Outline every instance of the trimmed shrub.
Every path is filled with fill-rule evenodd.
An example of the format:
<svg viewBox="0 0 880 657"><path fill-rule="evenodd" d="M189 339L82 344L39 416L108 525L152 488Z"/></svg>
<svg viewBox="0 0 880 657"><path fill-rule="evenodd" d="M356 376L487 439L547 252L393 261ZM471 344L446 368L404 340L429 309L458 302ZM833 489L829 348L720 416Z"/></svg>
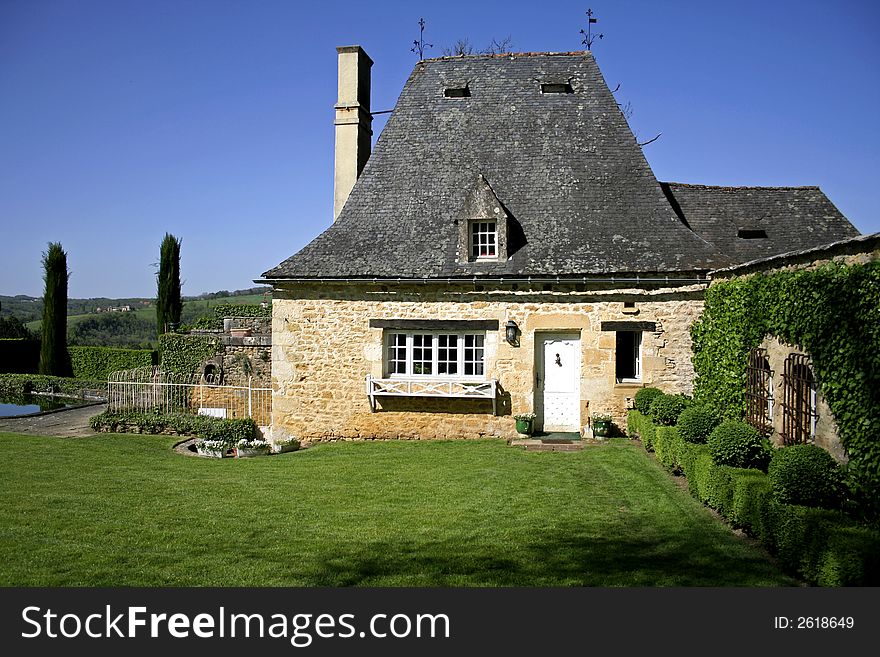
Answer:
<svg viewBox="0 0 880 657"><path fill-rule="evenodd" d="M688 478L692 477L695 460L701 455L710 453L705 445L696 445L679 440L678 445L678 453L677 460L682 473Z"/></svg>
<svg viewBox="0 0 880 657"><path fill-rule="evenodd" d="M109 411L90 418L90 425L93 430L102 432L156 434L167 433L181 435L191 435L207 440L223 440L231 446L241 440L248 440L257 435L257 426L254 420L250 418L225 419L180 413L170 414L131 412L114 413Z"/></svg>
<svg viewBox="0 0 880 657"><path fill-rule="evenodd" d="M664 394L660 389L653 387L645 387L636 392L634 399L634 403L635 409L643 415L648 415L649 413L651 404L656 397Z"/></svg>
<svg viewBox="0 0 880 657"><path fill-rule="evenodd" d="M152 350L139 350L108 347L80 347L72 346L68 348L75 377L90 379L107 379L110 373L121 370L127 370L156 365L158 361L158 353Z"/></svg>
<svg viewBox="0 0 880 657"><path fill-rule="evenodd" d="M629 411L627 419L627 425L628 435L632 438L637 437L641 439L647 451L651 451L655 434L655 427L648 417L637 411Z"/></svg>
<svg viewBox="0 0 880 657"><path fill-rule="evenodd" d="M827 544L816 569L817 585L822 586L843 586L876 585L880 582L880 537L877 533L861 527L831 527L829 531Z"/></svg>
<svg viewBox="0 0 880 657"><path fill-rule="evenodd" d="M781 503L815 507L834 508L839 507L842 495L842 479L840 467L831 455L825 450L813 444L804 444L784 447L775 451L768 469L768 474L775 498Z"/></svg>
<svg viewBox="0 0 880 657"><path fill-rule="evenodd" d="M731 501L731 510L728 518L734 526L741 527L755 535L759 535L761 527L761 508L772 498L772 490L767 475L756 469L738 469L732 479L733 493Z"/></svg>
<svg viewBox="0 0 880 657"><path fill-rule="evenodd" d="M686 442L696 444L705 443L711 433L720 422L721 418L714 410L707 406L700 404L693 404L684 409L679 416L677 424L681 438Z"/></svg>
<svg viewBox="0 0 880 657"><path fill-rule="evenodd" d="M727 465L740 468L754 468L765 471L772 455L772 449L769 443L756 429L744 422L735 420L727 420L714 429L706 442L715 464L720 465Z"/></svg>
<svg viewBox="0 0 880 657"><path fill-rule="evenodd" d="M220 319L227 317L241 317L272 318L272 308L271 303L264 307L258 304L236 304L226 303L224 304L219 304L213 308L216 317Z"/></svg>
<svg viewBox="0 0 880 657"><path fill-rule="evenodd" d="M690 404L692 400L688 397L680 394L674 395L661 394L654 399L650 406L650 416L653 421L662 426L674 426L677 422L680 415Z"/></svg>
<svg viewBox="0 0 880 657"><path fill-rule="evenodd" d="M37 392L63 393L76 396L100 397L106 397L107 384L106 380L93 380L32 374L0 374L0 394L9 395L19 395Z"/></svg>
<svg viewBox="0 0 880 657"><path fill-rule="evenodd" d="M653 444L658 461L675 473L680 471L678 457L678 445L681 441L677 427L657 427L655 431L655 438Z"/></svg>

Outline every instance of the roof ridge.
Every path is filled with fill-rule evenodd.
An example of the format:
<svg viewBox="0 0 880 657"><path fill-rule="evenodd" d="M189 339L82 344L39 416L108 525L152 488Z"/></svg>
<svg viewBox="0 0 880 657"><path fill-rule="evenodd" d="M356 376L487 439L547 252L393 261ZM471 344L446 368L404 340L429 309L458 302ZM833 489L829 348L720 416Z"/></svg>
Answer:
<svg viewBox="0 0 880 657"><path fill-rule="evenodd" d="M592 56L591 51L562 51L558 52L550 51L545 52L539 51L527 51L523 52L487 53L481 53L452 55L448 55L420 60L418 63L484 58L489 59L495 58L497 59L523 57L550 56Z"/></svg>
<svg viewBox="0 0 880 657"><path fill-rule="evenodd" d="M740 189L784 190L799 189L812 189L819 190L821 186L815 185L797 185L791 186L779 185L775 186L759 185L713 185L686 183L671 181L662 181L662 184L684 187L710 189L729 189L733 190Z"/></svg>

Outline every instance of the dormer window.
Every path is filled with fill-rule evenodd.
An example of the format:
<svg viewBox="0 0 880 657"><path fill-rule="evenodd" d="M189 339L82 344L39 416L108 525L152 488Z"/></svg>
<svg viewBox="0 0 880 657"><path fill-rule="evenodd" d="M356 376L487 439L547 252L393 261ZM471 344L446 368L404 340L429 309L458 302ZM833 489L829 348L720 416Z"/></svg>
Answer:
<svg viewBox="0 0 880 657"><path fill-rule="evenodd" d="M570 83L566 82L551 82L549 83L541 83L541 94L569 94L573 93L573 89Z"/></svg>
<svg viewBox="0 0 880 657"><path fill-rule="evenodd" d="M463 86L452 86L444 88L444 96L447 98L459 98L470 97L471 95L468 84Z"/></svg>
<svg viewBox="0 0 880 657"><path fill-rule="evenodd" d="M498 255L498 244L497 221L472 221L470 231L470 248L472 259L497 259Z"/></svg>
<svg viewBox="0 0 880 657"><path fill-rule="evenodd" d="M467 194L454 224L458 234L458 260L462 263L485 263L504 262L509 258L508 245L509 216L504 206L495 194L490 185L482 175L477 175L473 186Z"/></svg>

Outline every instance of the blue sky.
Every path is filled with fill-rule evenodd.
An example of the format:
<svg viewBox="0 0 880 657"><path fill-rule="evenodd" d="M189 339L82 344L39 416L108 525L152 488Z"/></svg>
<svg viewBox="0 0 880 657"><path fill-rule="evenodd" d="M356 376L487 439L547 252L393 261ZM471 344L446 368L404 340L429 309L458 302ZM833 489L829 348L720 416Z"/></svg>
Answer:
<svg viewBox="0 0 880 657"><path fill-rule="evenodd" d="M630 123L641 140L664 133L644 151L659 180L726 185L818 185L863 233L880 231L878 184L880 141L880 3L868 2L550 2L357 2L98 0L73 2L2 0L0 10L0 214L3 259L0 294L42 294L40 257L49 241L60 241L68 253L71 297L154 296L159 244L166 230L182 238L183 294L249 287L260 274L295 252L331 223L336 45L361 44L373 59L373 110L391 109L417 57L409 49L424 16L430 57L463 36L478 48L509 35L515 51L579 50L587 6L592 6L605 37L592 48L608 83L635 108Z"/></svg>

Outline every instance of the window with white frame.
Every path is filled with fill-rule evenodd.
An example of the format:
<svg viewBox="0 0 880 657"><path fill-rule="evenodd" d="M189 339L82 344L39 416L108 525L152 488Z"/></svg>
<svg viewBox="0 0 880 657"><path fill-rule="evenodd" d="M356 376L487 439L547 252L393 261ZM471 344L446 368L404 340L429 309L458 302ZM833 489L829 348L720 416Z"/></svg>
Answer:
<svg viewBox="0 0 880 657"><path fill-rule="evenodd" d="M445 331L415 331L399 332L395 331L386 333L386 348L385 369L388 377L485 377L484 357L485 349L485 333L456 333Z"/></svg>
<svg viewBox="0 0 880 657"><path fill-rule="evenodd" d="M616 379L617 383L626 382L634 382L641 381L641 353L642 331L616 331Z"/></svg>
<svg viewBox="0 0 880 657"><path fill-rule="evenodd" d="M498 256L498 248L497 223L494 221L473 221L471 224L470 237L471 255L473 259L496 259Z"/></svg>

